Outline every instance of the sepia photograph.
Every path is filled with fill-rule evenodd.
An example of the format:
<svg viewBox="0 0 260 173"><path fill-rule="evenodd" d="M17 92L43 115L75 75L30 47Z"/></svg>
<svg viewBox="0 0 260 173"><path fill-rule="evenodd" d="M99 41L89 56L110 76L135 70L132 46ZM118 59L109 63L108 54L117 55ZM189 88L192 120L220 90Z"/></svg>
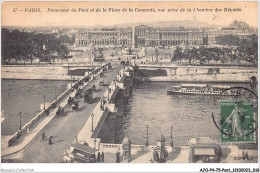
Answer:
<svg viewBox="0 0 260 173"><path fill-rule="evenodd" d="M181 171L185 171L189 165L201 167L188 171L207 172L259 172L258 149L258 1L185 1L37 1L2 1L1 6L1 156L2 172L13 172L12 164L62 163L66 165L95 165L100 164L110 166L121 164L131 167L132 163L144 164L148 167L157 163L161 166L183 164ZM28 166L25 168L16 168L21 172L32 172L41 171ZM224 165L237 163L227 169ZM66 167L58 166L62 170L66 173ZM210 163L212 168L206 168ZM78 171L92 171L87 169Z"/></svg>

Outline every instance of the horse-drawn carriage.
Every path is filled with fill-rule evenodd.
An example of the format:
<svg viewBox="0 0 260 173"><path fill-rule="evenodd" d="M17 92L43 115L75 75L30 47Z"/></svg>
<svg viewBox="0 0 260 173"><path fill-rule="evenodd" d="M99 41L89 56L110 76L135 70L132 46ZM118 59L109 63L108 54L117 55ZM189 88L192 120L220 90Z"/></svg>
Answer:
<svg viewBox="0 0 260 173"><path fill-rule="evenodd" d="M82 98L83 97L83 93L82 89L79 88L76 93L75 96L76 98L80 98L78 97Z"/></svg>
<svg viewBox="0 0 260 173"><path fill-rule="evenodd" d="M112 70L112 66L111 63L108 63L108 70Z"/></svg>
<svg viewBox="0 0 260 173"><path fill-rule="evenodd" d="M65 112L64 114L64 108L61 107L60 106L56 112L56 115L57 117L62 116L64 116Z"/></svg>
<svg viewBox="0 0 260 173"><path fill-rule="evenodd" d="M96 91L96 86L94 84L91 89L93 92Z"/></svg>
<svg viewBox="0 0 260 173"><path fill-rule="evenodd" d="M82 80L80 80L78 84L80 85L78 86L83 86L84 85L84 81Z"/></svg>
<svg viewBox="0 0 260 173"><path fill-rule="evenodd" d="M105 68L103 68L103 73L106 73L107 71L107 69Z"/></svg>
<svg viewBox="0 0 260 173"><path fill-rule="evenodd" d="M86 77L85 80L85 82L89 82L90 78L88 77Z"/></svg>
<svg viewBox="0 0 260 173"><path fill-rule="evenodd" d="M89 90L85 91L84 96L84 102L86 103L90 103L91 105L93 98L93 89L91 88L92 89L87 89Z"/></svg>
<svg viewBox="0 0 260 173"><path fill-rule="evenodd" d="M72 105L74 102L74 98L73 97L69 97L68 102L69 105Z"/></svg>
<svg viewBox="0 0 260 173"><path fill-rule="evenodd" d="M99 85L103 86L104 84L104 80L101 80L99 83Z"/></svg>
<svg viewBox="0 0 260 173"><path fill-rule="evenodd" d="M72 87L72 91L73 93L74 89L78 89L78 84L77 84Z"/></svg>
<svg viewBox="0 0 260 173"><path fill-rule="evenodd" d="M73 107L72 105L72 110L78 110L79 108L79 102L74 102Z"/></svg>

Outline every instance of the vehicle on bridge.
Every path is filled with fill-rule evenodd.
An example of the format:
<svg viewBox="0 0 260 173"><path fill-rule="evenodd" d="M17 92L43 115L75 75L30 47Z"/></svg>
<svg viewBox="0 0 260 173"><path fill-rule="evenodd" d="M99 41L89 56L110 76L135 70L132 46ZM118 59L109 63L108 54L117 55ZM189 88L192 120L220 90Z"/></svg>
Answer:
<svg viewBox="0 0 260 173"><path fill-rule="evenodd" d="M68 102L69 106L70 105L74 104L74 98L73 97L69 97Z"/></svg>
<svg viewBox="0 0 260 173"><path fill-rule="evenodd" d="M79 102L74 102L73 107L72 105L72 110L79 110Z"/></svg>
<svg viewBox="0 0 260 173"><path fill-rule="evenodd" d="M110 63L108 63L108 70L112 70L112 64Z"/></svg>
<svg viewBox="0 0 260 173"><path fill-rule="evenodd" d="M92 89L93 92L96 91L96 86L94 84L91 89Z"/></svg>
<svg viewBox="0 0 260 173"><path fill-rule="evenodd" d="M89 90L85 91L84 96L84 103L90 103L91 104L93 100L93 90L91 89L87 89Z"/></svg>
<svg viewBox="0 0 260 173"><path fill-rule="evenodd" d="M63 108L59 106L58 110L56 111L56 115L57 117L62 116L66 115L65 114L64 112L64 108Z"/></svg>
<svg viewBox="0 0 260 173"><path fill-rule="evenodd" d="M75 143L71 145L70 149L65 151L64 154L63 161L66 163L96 163L95 152L99 151L93 148L92 148L86 144L83 144Z"/></svg>
<svg viewBox="0 0 260 173"><path fill-rule="evenodd" d="M82 89L79 88L76 93L75 96L76 98L80 98L78 97L82 98L83 97L83 93Z"/></svg>

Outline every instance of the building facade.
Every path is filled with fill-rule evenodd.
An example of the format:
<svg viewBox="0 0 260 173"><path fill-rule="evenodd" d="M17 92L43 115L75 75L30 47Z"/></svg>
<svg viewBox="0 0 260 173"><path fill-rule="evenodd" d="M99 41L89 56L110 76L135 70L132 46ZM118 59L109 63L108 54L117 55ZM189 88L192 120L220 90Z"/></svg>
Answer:
<svg viewBox="0 0 260 173"><path fill-rule="evenodd" d="M76 46L86 46L90 44L97 45L132 45L132 29L130 28L123 29L111 28L102 28L104 29L96 30L90 30L86 32L82 33L76 33L76 35L75 42Z"/></svg>
<svg viewBox="0 0 260 173"><path fill-rule="evenodd" d="M112 45L133 46L131 45L138 46L159 46L182 45L180 44L189 45L199 45L203 44L203 32L198 29L171 28L157 28L149 27L144 25L140 25L133 28L117 28L93 30L82 33L77 33L75 42L76 46L85 46L90 44L97 45Z"/></svg>

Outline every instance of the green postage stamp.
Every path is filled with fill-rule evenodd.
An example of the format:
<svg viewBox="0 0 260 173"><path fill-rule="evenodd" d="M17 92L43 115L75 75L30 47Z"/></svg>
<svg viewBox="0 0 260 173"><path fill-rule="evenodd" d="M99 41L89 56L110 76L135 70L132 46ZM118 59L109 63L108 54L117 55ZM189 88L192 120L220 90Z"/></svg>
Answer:
<svg viewBox="0 0 260 173"><path fill-rule="evenodd" d="M253 106L252 101L222 101L220 104L220 113L221 117L220 126L222 131L221 136L221 141L223 142L236 143L254 143L255 141L255 118Z"/></svg>

